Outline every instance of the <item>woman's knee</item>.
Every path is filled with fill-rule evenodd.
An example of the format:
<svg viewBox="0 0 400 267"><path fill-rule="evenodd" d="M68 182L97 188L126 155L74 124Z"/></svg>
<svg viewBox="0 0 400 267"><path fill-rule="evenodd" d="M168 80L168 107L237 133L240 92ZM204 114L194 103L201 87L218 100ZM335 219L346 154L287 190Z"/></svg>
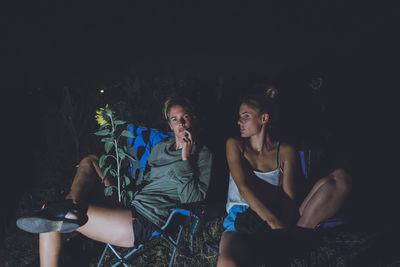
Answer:
<svg viewBox="0 0 400 267"><path fill-rule="evenodd" d="M234 258L236 252L235 252L242 244L237 235L237 233L233 232L224 232L221 237L219 248L219 252L220 256L227 258Z"/></svg>
<svg viewBox="0 0 400 267"><path fill-rule="evenodd" d="M352 178L350 174L345 170L341 168L334 170L330 175L330 181L334 183L337 190L345 194L347 194L351 191L352 183Z"/></svg>
<svg viewBox="0 0 400 267"><path fill-rule="evenodd" d="M229 249L231 241L231 237L232 233L228 232L224 232L221 237L219 245L219 255L224 256L229 256Z"/></svg>
<svg viewBox="0 0 400 267"><path fill-rule="evenodd" d="M83 170L89 171L90 170L97 174L98 177L102 179L104 179L103 174L99 166L99 158L97 155L93 154L89 154L82 159L79 164L79 168L80 168ZM108 186L110 185L107 179L104 180L106 186Z"/></svg>
<svg viewBox="0 0 400 267"><path fill-rule="evenodd" d="M237 232L224 232L221 238L219 253L220 257L225 261L234 262L238 266L253 266L255 262L257 262L258 258L258 254L256 252L256 248L253 243L254 243L250 236L236 233Z"/></svg>
<svg viewBox="0 0 400 267"><path fill-rule="evenodd" d="M95 164L98 164L99 160L98 156L94 154L90 154L81 159L79 166L87 165L91 166Z"/></svg>

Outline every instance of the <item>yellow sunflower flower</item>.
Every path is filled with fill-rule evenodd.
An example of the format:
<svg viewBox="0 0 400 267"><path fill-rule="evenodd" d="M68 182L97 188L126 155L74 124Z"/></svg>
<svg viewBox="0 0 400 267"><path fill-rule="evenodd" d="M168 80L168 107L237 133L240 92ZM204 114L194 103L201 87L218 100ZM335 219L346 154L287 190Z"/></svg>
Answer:
<svg viewBox="0 0 400 267"><path fill-rule="evenodd" d="M108 108L108 104L104 107L106 108L101 108L98 110L96 110L97 115L95 115L96 120L99 125L102 126L107 123L106 116L105 112L103 111Z"/></svg>

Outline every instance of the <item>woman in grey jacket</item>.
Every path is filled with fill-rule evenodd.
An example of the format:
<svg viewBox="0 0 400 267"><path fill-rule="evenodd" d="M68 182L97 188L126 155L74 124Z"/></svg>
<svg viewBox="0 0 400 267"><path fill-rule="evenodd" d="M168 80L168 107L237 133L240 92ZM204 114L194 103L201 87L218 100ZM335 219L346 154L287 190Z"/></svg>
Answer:
<svg viewBox="0 0 400 267"><path fill-rule="evenodd" d="M41 266L58 266L59 254L61 250L61 233L76 231L94 240L122 247L131 247L139 244L150 237L157 227L164 224L169 214L170 210L180 203L188 203L201 201L205 199L211 176L212 154L207 147L196 142L196 138L194 130L195 118L191 104L185 98L169 98L164 104L164 116L175 136L161 141L153 149L148 160L148 170L144 175L145 185L135 196L132 202L132 209L119 208L108 205L100 205L105 201L93 200L97 186L104 186L100 182L104 179L105 184L109 185L98 165L98 157L94 155L86 156L80 163L69 192L64 201L45 204L41 210L28 216L22 217L17 220L17 226L26 231L39 234L39 245Z"/></svg>

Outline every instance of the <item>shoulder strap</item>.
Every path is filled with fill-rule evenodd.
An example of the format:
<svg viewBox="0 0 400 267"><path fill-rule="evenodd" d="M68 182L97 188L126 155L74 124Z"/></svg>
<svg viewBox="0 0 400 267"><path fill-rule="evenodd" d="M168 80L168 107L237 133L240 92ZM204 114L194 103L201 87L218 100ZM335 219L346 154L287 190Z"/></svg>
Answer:
<svg viewBox="0 0 400 267"><path fill-rule="evenodd" d="M281 167L280 158L280 142L278 142L277 153L277 161L279 173L279 184L281 187L282 183L282 179L283 171Z"/></svg>
<svg viewBox="0 0 400 267"><path fill-rule="evenodd" d="M282 168L281 167L280 160L280 142L278 142L277 153L277 161L278 169Z"/></svg>

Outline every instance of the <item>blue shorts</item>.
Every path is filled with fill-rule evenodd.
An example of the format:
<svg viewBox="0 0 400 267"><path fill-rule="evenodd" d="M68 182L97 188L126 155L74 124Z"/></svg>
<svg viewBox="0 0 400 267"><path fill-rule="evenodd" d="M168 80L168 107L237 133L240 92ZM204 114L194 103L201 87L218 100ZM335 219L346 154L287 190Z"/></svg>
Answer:
<svg viewBox="0 0 400 267"><path fill-rule="evenodd" d="M242 213L246 211L249 207L248 206L240 205L234 205L229 211L227 216L224 220L223 225L225 229L224 233L225 232L232 231L236 231L234 224L235 221L238 213Z"/></svg>

